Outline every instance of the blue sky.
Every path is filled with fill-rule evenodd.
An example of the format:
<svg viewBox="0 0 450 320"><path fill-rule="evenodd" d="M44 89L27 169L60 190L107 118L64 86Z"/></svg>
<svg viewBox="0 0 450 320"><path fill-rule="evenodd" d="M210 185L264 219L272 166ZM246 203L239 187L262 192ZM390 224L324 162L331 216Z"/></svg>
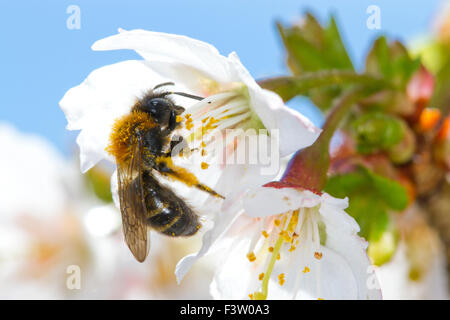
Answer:
<svg viewBox="0 0 450 320"><path fill-rule="evenodd" d="M1 94L0 121L10 122L22 131L37 133L47 138L68 156L74 149L74 141L76 134L65 131L66 120L57 103L68 89L78 84L95 68L123 60L138 57L132 52L125 51L107 52L92 52L90 46L96 40L115 33L118 27L128 29L139 28L187 35L214 44L224 55L235 50L255 78L286 74L283 51L275 29L275 21L292 22L308 9L324 21L332 12L336 15L342 34L356 65L361 65L371 41L381 32L397 39L408 41L428 30L441 0L397 0L393 1L359 0L296 0L167 0L163 1L143 0L116 1L112 0L43 0L37 1L3 0L0 6L1 49L0 54L0 90ZM367 6L377 4L381 10L381 30L369 30L366 26ZM68 5L78 5L81 11L81 30L69 30L66 26L66 21L69 16L66 12ZM295 106L317 121L317 113L298 101Z"/></svg>

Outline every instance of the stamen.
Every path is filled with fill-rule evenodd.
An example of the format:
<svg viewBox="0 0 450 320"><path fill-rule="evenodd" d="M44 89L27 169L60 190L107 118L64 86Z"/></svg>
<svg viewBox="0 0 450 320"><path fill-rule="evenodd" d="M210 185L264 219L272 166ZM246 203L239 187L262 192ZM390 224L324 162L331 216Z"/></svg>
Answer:
<svg viewBox="0 0 450 320"><path fill-rule="evenodd" d="M191 106L189 110L193 116L198 119L198 115L207 112L207 111L215 108L216 106L221 105L228 99L232 98L232 97L236 96L236 92L223 92L208 97ZM204 110L205 107L208 107L208 109Z"/></svg>
<svg viewBox="0 0 450 320"><path fill-rule="evenodd" d="M202 162L201 164L201 168L204 170L208 169L209 166L210 165L205 162Z"/></svg>
<svg viewBox="0 0 450 320"><path fill-rule="evenodd" d="M278 276L279 284L282 286L285 282L285 278L283 277L285 277L284 273L282 273Z"/></svg>
<svg viewBox="0 0 450 320"><path fill-rule="evenodd" d="M248 103L244 100L241 98L236 98L238 99L234 99L230 100L225 104L217 108L210 110L203 115L207 116L211 116L216 117L220 115L224 116L231 111L233 111L233 113L244 112L242 111L248 110Z"/></svg>
<svg viewBox="0 0 450 320"><path fill-rule="evenodd" d="M272 255L268 265L267 270L264 276L262 286L261 292L254 292L255 299L262 300L266 300L268 293L268 286L271 274L273 270L276 260L280 260L280 250L283 244L285 239L281 236L279 236L275 245L272 251ZM289 222L287 227L285 231L290 229L293 225L298 223L298 210L292 214ZM280 225L283 229L287 219L287 215L285 215L282 222L276 219L274 222L275 225ZM284 285L284 275L283 273L282 280L279 278L280 285Z"/></svg>
<svg viewBox="0 0 450 320"><path fill-rule="evenodd" d="M241 115L233 117L227 118L229 117L223 117L225 118L218 119L220 124L214 129L218 130L222 130L226 128L234 128L232 127L249 118L251 118L251 113L250 111Z"/></svg>
<svg viewBox="0 0 450 320"><path fill-rule="evenodd" d="M247 257L250 262L252 262L256 260L256 257L254 253L252 252L251 252L247 254Z"/></svg>
<svg viewBox="0 0 450 320"><path fill-rule="evenodd" d="M321 295L320 271L320 269L321 264L319 260L323 257L321 252L320 255L318 251L320 247L320 238L318 226L317 207L312 213L312 217L311 221L314 234L313 235L314 240L313 241L315 247L315 251L314 256L316 259L315 263L316 267L316 286L317 296L320 297ZM318 255L316 257L316 252ZM319 256L320 256L320 258L316 258Z"/></svg>

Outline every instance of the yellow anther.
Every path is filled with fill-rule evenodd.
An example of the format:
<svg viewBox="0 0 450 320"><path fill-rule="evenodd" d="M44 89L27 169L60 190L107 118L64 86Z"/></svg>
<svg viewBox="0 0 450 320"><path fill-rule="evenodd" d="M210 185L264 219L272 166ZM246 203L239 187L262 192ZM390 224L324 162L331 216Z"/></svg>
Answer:
<svg viewBox="0 0 450 320"><path fill-rule="evenodd" d="M297 248L295 246L291 246L289 249L289 252L291 252L295 250Z"/></svg>
<svg viewBox="0 0 450 320"><path fill-rule="evenodd" d="M275 219L274 222L275 226L279 226L281 223L282 222L278 219Z"/></svg>
<svg viewBox="0 0 450 320"><path fill-rule="evenodd" d="M274 251L274 247L269 247L268 250L269 252L273 252Z"/></svg>
<svg viewBox="0 0 450 320"><path fill-rule="evenodd" d="M292 239L289 235L287 231L284 230L280 232L280 235L285 241L286 242L290 243L292 240Z"/></svg>
<svg viewBox="0 0 450 320"><path fill-rule="evenodd" d="M262 231L262 235L266 238L270 237L268 236L270 235L266 232L268 231L263 230L265 231Z"/></svg>
<svg viewBox="0 0 450 320"><path fill-rule="evenodd" d="M264 273L261 273L258 278L260 279L258 280L263 280L264 276Z"/></svg>
<svg viewBox="0 0 450 320"><path fill-rule="evenodd" d="M202 162L201 164L201 168L204 170L208 168L209 166L210 165L205 162Z"/></svg>
<svg viewBox="0 0 450 320"><path fill-rule="evenodd" d="M310 271L309 267L305 266L304 270L302 272L306 274L306 273L310 272Z"/></svg>
<svg viewBox="0 0 450 320"><path fill-rule="evenodd" d="M183 118L181 116L177 115L176 118L176 122L178 123L183 121Z"/></svg>
<svg viewBox="0 0 450 320"><path fill-rule="evenodd" d="M284 276L285 277L284 273L282 273L278 275L279 284L282 286L285 282Z"/></svg>
<svg viewBox="0 0 450 320"><path fill-rule="evenodd" d="M247 254L247 257L250 262L252 262L256 260L256 257L254 253L252 252L251 252Z"/></svg>
<svg viewBox="0 0 450 320"><path fill-rule="evenodd" d="M201 147L204 147L202 148L206 147L206 144L203 140L201 143Z"/></svg>
<svg viewBox="0 0 450 320"><path fill-rule="evenodd" d="M280 260L281 257L279 252L277 255L277 258L275 259Z"/></svg>
<svg viewBox="0 0 450 320"><path fill-rule="evenodd" d="M315 251L314 256L317 260L320 260L322 258L323 254L320 252L316 252Z"/></svg>
<svg viewBox="0 0 450 320"><path fill-rule="evenodd" d="M321 298L316 299L319 300L326 300L322 298Z"/></svg>
<svg viewBox="0 0 450 320"><path fill-rule="evenodd" d="M203 149L201 151L201 156L206 156L206 151L207 150Z"/></svg>
<svg viewBox="0 0 450 320"><path fill-rule="evenodd" d="M249 295L250 300L253 300L253 294L249 294L248 297Z"/></svg>

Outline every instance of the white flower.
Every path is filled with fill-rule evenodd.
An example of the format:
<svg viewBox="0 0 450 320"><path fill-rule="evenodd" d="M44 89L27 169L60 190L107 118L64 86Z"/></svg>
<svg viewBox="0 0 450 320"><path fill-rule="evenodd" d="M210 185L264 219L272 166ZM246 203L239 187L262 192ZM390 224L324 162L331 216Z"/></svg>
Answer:
<svg viewBox="0 0 450 320"><path fill-rule="evenodd" d="M427 213L422 208L413 203L401 216L397 221L397 225L399 233L399 243L395 253L391 260L377 268L376 272L382 289L384 299L391 300L422 300L426 299L437 300L449 299L448 286L448 275L446 267L446 261L445 248L439 237L438 233L431 227L427 221Z"/></svg>
<svg viewBox="0 0 450 320"><path fill-rule="evenodd" d="M81 168L84 173L102 159L112 159L105 151L114 121L129 112L136 99L158 84L169 81L176 83L174 91L180 91L207 98L199 101L173 95L174 101L186 108L194 123L199 123L215 132L225 132L225 129L256 129L279 130L279 155L284 156L312 144L320 132L312 123L300 114L286 107L278 95L260 87L241 63L234 52L225 58L210 44L183 36L140 30L127 31L121 30L119 34L97 41L92 48L98 50L133 49L146 60L126 61L103 67L92 72L82 84L69 90L59 104L67 117L69 130L81 130L77 140L80 150ZM242 187L254 185L260 185L262 181L270 181L273 176L262 177L257 168L248 164L230 166L210 160L209 169L193 171L201 175L198 180L205 182L223 195L227 195ZM239 142L237 148L224 147L227 153L235 151L243 140L241 134L230 137ZM187 122L186 130L191 132L191 139L198 127L192 128ZM213 147L213 139L206 141L207 147Z"/></svg>
<svg viewBox="0 0 450 320"><path fill-rule="evenodd" d="M210 240L211 251L220 250L223 260L219 262L211 288L212 296L217 299L241 299L245 298L260 299L375 299L381 298L377 280L366 253L367 243L357 235L360 226L343 210L348 206L348 199L336 199L325 193L319 195L306 190L289 187L282 183L274 183L247 191L240 204L231 209L238 213L228 226L222 226L226 233ZM191 256L178 264L179 277L187 271L185 264L190 264Z"/></svg>

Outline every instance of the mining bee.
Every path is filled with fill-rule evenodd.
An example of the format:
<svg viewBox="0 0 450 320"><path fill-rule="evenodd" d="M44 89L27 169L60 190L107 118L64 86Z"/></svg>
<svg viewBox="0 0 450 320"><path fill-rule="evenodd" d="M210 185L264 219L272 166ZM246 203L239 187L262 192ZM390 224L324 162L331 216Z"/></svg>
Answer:
<svg viewBox="0 0 450 320"><path fill-rule="evenodd" d="M124 236L127 244L134 256L139 262L143 262L148 254L150 245L148 230L155 230L163 234L174 237L194 235L201 226L198 215L173 191L159 182L154 175L156 170L160 175L180 181L189 186L197 188L219 198L223 197L205 185L201 184L194 174L185 169L174 165L171 156L172 152L177 145L185 140L181 137L173 135L174 131L180 127L181 114L185 111L183 107L176 105L169 95L178 95L197 100L202 100L203 98L181 92L159 91L157 89L174 83L162 83L147 92L141 99L137 100L130 112L115 121L107 151L116 158L117 167L118 189Z"/></svg>

